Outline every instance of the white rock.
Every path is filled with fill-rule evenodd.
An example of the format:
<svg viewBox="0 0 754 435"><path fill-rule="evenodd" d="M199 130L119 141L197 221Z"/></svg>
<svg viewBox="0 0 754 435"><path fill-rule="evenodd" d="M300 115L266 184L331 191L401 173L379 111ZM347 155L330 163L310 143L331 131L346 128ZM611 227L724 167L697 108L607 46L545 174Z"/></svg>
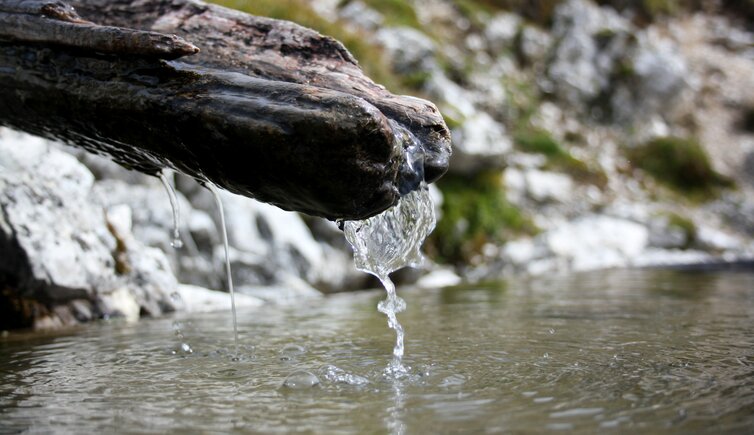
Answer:
<svg viewBox="0 0 754 435"><path fill-rule="evenodd" d="M691 250L661 249L657 248L649 248L633 259L631 265L635 267L647 267L701 264L713 261L714 257L707 253L701 251Z"/></svg>
<svg viewBox="0 0 754 435"><path fill-rule="evenodd" d="M553 42L550 34L533 26L524 26L521 32L520 47L520 51L524 58L529 62L536 62L545 58L551 47Z"/></svg>
<svg viewBox="0 0 754 435"><path fill-rule="evenodd" d="M511 263L517 266L525 265L537 259L543 258L549 254L549 252L543 244L531 239L522 239L508 242L502 247L501 258L507 263Z"/></svg>
<svg viewBox="0 0 754 435"><path fill-rule="evenodd" d="M510 13L500 13L491 18L486 25L484 33L486 39L490 50L494 54L499 54L505 50L513 48L513 43L518 33L522 18L518 15Z"/></svg>
<svg viewBox="0 0 754 435"><path fill-rule="evenodd" d="M501 167L505 161L505 157L512 148L512 143L503 125L497 122L484 112L478 112L471 117L467 118L460 128L453 131L454 152L451 158L451 170L458 172L471 172L484 167Z"/></svg>
<svg viewBox="0 0 754 435"><path fill-rule="evenodd" d="M142 311L155 316L172 309L168 296L177 284L162 252L148 249L136 241L131 233L131 208L126 205L113 207L108 217L102 206L92 198L91 192L94 176L80 163L60 148L26 135L4 133L0 139L0 160L4 169L0 173L0 245L0 270L15 281L17 290L27 298L41 300L52 306L70 306L74 312L87 314L83 317L120 315L130 319L137 318Z"/></svg>
<svg viewBox="0 0 754 435"><path fill-rule="evenodd" d="M431 74L425 85L425 89L430 96L436 101L441 108L443 113L460 122L475 115L477 111L470 92L451 80L439 69L434 69Z"/></svg>
<svg viewBox="0 0 754 435"><path fill-rule="evenodd" d="M425 34L415 29L408 27L388 27L378 31L375 36L378 43L384 47L391 60L394 70L399 73L408 74L420 72L429 72L437 67L435 57L436 47L434 42Z"/></svg>
<svg viewBox="0 0 754 435"><path fill-rule="evenodd" d="M736 237L716 228L706 225L700 225L697 229L697 243L706 249L717 251L726 251L741 250L743 246L742 242Z"/></svg>
<svg viewBox="0 0 754 435"><path fill-rule="evenodd" d="M566 202L572 198L574 186L572 179L567 175L558 173L535 170L529 170L525 172L526 188L529 196L536 201L541 202Z"/></svg>
<svg viewBox="0 0 754 435"><path fill-rule="evenodd" d="M230 315L231 305L230 293L216 291L196 286L182 284L177 287L177 293L180 299L179 304L184 312L198 312L227 311ZM252 307L257 307L264 304L262 300L246 294L239 293L235 295L235 303L237 309Z"/></svg>
<svg viewBox="0 0 754 435"><path fill-rule="evenodd" d="M638 256L648 246L649 232L647 228L634 222L598 215L589 215L568 223L546 233L542 236L546 241L551 252L560 257L571 259L574 270L590 270L609 267L617 267L627 265L630 259Z"/></svg>
<svg viewBox="0 0 754 435"><path fill-rule="evenodd" d="M416 286L422 288L439 288L457 285L462 282L462 278L452 271L448 269L437 269L423 276L416 282Z"/></svg>
<svg viewBox="0 0 754 435"><path fill-rule="evenodd" d="M141 307L132 294L127 288L121 287L107 294L102 295L100 298L100 303L107 306L108 316L122 317L129 322L134 322L138 320L140 316Z"/></svg>
<svg viewBox="0 0 754 435"><path fill-rule="evenodd" d="M348 3L338 11L338 16L361 31L375 31L383 25L384 17L378 12L371 8L361 1L356 0L348 2ZM316 4L318 2L312 2Z"/></svg>

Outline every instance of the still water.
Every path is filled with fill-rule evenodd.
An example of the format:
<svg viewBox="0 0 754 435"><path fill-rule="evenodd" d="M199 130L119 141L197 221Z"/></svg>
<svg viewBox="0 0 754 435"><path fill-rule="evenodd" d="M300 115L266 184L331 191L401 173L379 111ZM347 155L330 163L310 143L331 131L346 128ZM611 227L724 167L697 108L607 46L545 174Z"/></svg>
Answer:
<svg viewBox="0 0 754 435"><path fill-rule="evenodd" d="M63 335L12 334L0 339L0 433L29 432L107 433L224 432L395 433L399 434L562 431L723 432L742 433L754 431L754 272L701 273L662 271L620 271L476 286L428 290L398 289L409 308L398 316L406 329L406 363L411 375L402 379L384 378L383 371L390 360L394 337L375 308L383 292L338 295L292 307L268 307L239 311L240 350L235 354L230 313L188 315L129 324L113 322L87 326ZM316 375L320 384L300 389L282 387L286 377L302 369Z"/></svg>

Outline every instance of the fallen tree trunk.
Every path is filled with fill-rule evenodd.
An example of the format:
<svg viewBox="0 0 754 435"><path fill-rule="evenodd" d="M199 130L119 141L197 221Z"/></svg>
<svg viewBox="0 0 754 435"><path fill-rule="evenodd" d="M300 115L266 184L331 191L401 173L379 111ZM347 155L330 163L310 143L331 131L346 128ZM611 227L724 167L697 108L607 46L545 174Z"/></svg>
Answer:
<svg viewBox="0 0 754 435"><path fill-rule="evenodd" d="M0 123L109 156L122 165L153 175L170 167L205 182L288 209L334 219L363 219L393 205L401 194L416 187L421 178L434 182L447 169L451 138L440 114L431 103L411 97L395 96L366 78L351 55L337 41L292 23L252 16L192 0L76 0L68 4L30 0L0 0ZM417 170L413 160L424 159L424 173Z"/></svg>

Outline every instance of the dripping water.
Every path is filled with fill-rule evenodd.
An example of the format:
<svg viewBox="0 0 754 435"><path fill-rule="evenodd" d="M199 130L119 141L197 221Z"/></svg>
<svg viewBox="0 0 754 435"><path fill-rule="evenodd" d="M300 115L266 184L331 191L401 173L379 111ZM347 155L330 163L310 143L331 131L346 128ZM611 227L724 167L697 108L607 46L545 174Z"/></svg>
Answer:
<svg viewBox="0 0 754 435"><path fill-rule="evenodd" d="M393 350L393 357L385 372L388 377L399 378L408 374L408 369L403 365L404 345L404 331L396 315L406 309L405 301L396 294L395 286L388 274L404 267L421 267L425 261L420 249L423 242L435 227L436 219L434 208L427 186L423 181L423 150L420 144L411 133L396 124L394 128L398 140L404 149L404 163L401 169L402 173L412 175L401 179L408 180L408 184L400 187L402 196L397 205L371 218L360 221L347 221L343 223L343 229L347 239L354 249L354 260L357 268L378 277L387 291L387 299L379 303L378 310L388 316L388 326L396 332L396 343Z"/></svg>
<svg viewBox="0 0 754 435"><path fill-rule="evenodd" d="M174 189L167 178L164 170L158 175L168 195L172 210L173 220L173 239L171 244L174 248L179 249L183 247L183 243L180 237L180 232L179 228L180 224L180 206Z"/></svg>
<svg viewBox="0 0 754 435"><path fill-rule="evenodd" d="M238 353L239 346L237 322L236 310L234 293L234 289L231 272L228 237L222 201L218 189L214 184L207 182L206 184L213 195L216 202L219 213L223 240L225 253L225 265L227 282L231 300L232 318L233 322L234 338L236 353Z"/></svg>

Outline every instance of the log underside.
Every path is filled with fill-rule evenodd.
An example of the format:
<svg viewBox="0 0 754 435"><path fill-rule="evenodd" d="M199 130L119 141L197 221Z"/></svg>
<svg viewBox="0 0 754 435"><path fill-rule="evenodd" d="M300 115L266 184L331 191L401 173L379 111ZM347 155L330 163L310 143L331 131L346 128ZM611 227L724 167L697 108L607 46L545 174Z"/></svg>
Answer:
<svg viewBox="0 0 754 435"><path fill-rule="evenodd" d="M151 174L170 167L205 182L291 210L334 219L362 219L394 205L401 193L416 187L418 181L403 149L418 142L423 150L426 182L434 181L446 171L450 152L450 134L435 106L424 100L393 95L367 78L339 42L292 23L253 16L192 0L74 0L69 4L22 0L0 0L0 123L110 156L121 165Z"/></svg>

